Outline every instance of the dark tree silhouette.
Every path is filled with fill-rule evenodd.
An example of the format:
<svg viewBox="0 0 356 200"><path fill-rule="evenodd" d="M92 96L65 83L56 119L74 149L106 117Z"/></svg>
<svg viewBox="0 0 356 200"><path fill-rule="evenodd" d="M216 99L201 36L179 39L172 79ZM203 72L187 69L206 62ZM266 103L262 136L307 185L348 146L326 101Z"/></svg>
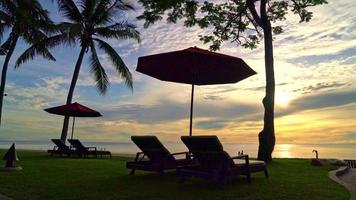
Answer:
<svg viewBox="0 0 356 200"><path fill-rule="evenodd" d="M185 19L184 24L188 27L197 25L201 28L213 29L210 35L199 36L204 43L212 43L210 47L213 50L218 50L224 41L231 41L246 48L256 48L260 41L264 39L266 83L265 96L262 101L265 109L264 116L264 126L262 130L259 134L259 140L258 159L266 161L271 161L275 143L274 116L274 107L275 85L274 72L273 49L273 34L280 34L284 29L280 26L272 26L273 22L286 20L286 15L289 10L300 17L300 22L308 22L312 17L312 13L306 9L309 7L327 3L326 0L232 0L215 3L211 1L200 2L195 0L139 0L146 10L137 18L145 20L145 28L167 15L167 21L175 23L180 19Z"/></svg>
<svg viewBox="0 0 356 200"><path fill-rule="evenodd" d="M133 10L132 6L120 0L80 0L76 1L68 0L57 0L59 10L60 14L68 20L68 22L61 22L58 26L61 33L53 36L33 46L21 56L19 63L24 62L31 58L32 50L39 46L44 46L47 48L52 48L62 44L69 46L80 45L80 52L76 62L67 98L66 104L72 103L72 99L75 87L77 82L83 59L86 52L90 51L90 71L93 75L96 82L96 86L100 94L104 95L109 84L109 79L103 67L100 62L97 51L99 49L106 53L114 65L119 75L123 78L126 85L132 90L132 76L129 70L119 55L110 44L104 41L106 39L115 39L119 40L130 39L140 40L139 32L135 30L134 24L127 23L125 19L119 19L125 11ZM61 140L66 141L69 121L69 116L65 116L61 136Z"/></svg>
<svg viewBox="0 0 356 200"><path fill-rule="evenodd" d="M31 45L48 37L45 35L55 31L54 23L49 19L48 13L40 4L37 0L1 0L0 3L0 55L5 57L2 69L0 91L0 125L1 125L3 101L8 67L10 60L16 47L17 42L21 39L28 44ZM46 48L39 49L35 47L34 51L38 54L49 60L55 60L54 58ZM2 43L1 38L8 33L7 37Z"/></svg>

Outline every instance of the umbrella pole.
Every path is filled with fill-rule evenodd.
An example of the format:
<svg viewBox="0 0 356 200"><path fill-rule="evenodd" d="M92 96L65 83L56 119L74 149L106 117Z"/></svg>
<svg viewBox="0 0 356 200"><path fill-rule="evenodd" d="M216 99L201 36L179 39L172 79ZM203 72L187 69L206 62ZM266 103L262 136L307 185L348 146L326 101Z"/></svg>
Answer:
<svg viewBox="0 0 356 200"><path fill-rule="evenodd" d="M72 130L71 139L73 139L74 128L75 120L75 116L73 117Z"/></svg>
<svg viewBox="0 0 356 200"><path fill-rule="evenodd" d="M192 84L191 97L191 101L190 116L190 129L189 136L192 136L192 128L193 112L193 108L194 92L194 84Z"/></svg>

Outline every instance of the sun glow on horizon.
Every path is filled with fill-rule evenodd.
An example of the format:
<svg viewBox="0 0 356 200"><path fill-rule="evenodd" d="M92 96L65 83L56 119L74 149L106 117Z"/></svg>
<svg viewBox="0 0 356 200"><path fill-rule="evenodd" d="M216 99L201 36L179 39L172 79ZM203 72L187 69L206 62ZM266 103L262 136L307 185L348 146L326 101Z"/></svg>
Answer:
<svg viewBox="0 0 356 200"><path fill-rule="evenodd" d="M292 99L290 95L291 94L289 94L286 92L277 92L276 95L275 100L277 105L283 107L287 107Z"/></svg>

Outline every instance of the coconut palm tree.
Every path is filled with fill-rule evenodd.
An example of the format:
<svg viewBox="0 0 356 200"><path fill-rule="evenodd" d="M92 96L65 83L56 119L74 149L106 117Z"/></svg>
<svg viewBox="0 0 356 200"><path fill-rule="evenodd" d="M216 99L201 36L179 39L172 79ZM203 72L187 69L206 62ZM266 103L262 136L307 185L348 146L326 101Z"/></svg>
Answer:
<svg viewBox="0 0 356 200"><path fill-rule="evenodd" d="M35 45L26 51L19 59L17 64L21 64L31 58L31 56L36 46L44 46L47 48L51 48L61 44L72 46L79 43L80 51L75 65L66 103L68 104L72 103L72 99L75 87L77 82L83 59L86 53L90 52L89 60L90 70L94 77L98 91L103 95L107 90L109 82L108 77L99 59L97 51L100 50L104 52L112 62L118 73L124 81L127 86L132 90L132 77L129 70L119 55L111 45L103 40L108 39L118 39L116 40L131 39L140 40L139 32L135 30L134 24L127 23L125 19L121 19L124 11L133 10L133 7L119 0L80 0L76 1L68 0L57 0L59 10L60 14L69 21L58 24L61 33L47 39L39 45ZM61 137L62 141L66 141L69 119L67 115L64 120Z"/></svg>
<svg viewBox="0 0 356 200"><path fill-rule="evenodd" d="M1 121L3 102L7 72L9 63L15 49L17 42L21 39L25 42L31 45L48 37L45 35L49 33L56 31L53 23L50 19L46 10L42 8L41 4L36 0L0 0L0 44L3 36L8 33L8 37L4 41L0 47L0 55L5 56L1 75L0 96L0 124L1 126ZM56 60L46 48L39 49L33 48L37 55L41 55L47 59L52 60Z"/></svg>

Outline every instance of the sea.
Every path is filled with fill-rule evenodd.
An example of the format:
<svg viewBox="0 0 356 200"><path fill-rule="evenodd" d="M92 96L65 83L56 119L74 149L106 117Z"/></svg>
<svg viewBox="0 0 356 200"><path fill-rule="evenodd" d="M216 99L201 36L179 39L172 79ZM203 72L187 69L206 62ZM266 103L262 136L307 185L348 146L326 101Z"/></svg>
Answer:
<svg viewBox="0 0 356 200"><path fill-rule="evenodd" d="M356 160L356 144L276 144L273 154L273 158L314 158L315 154L312 150L317 150L319 154L319 158L332 159L351 159ZM133 143L111 142L88 142L82 141L84 145L97 147L102 150L108 150L115 154L133 155L140 150ZM45 151L54 147L51 141L0 141L0 149L7 149L15 142L16 149L29 150L36 150ZM223 143L224 148L231 156L239 154L237 153L243 151L244 154L248 154L251 158L257 157L258 144L245 144ZM187 151L186 147L181 143L165 142L164 144L170 152L178 152Z"/></svg>

